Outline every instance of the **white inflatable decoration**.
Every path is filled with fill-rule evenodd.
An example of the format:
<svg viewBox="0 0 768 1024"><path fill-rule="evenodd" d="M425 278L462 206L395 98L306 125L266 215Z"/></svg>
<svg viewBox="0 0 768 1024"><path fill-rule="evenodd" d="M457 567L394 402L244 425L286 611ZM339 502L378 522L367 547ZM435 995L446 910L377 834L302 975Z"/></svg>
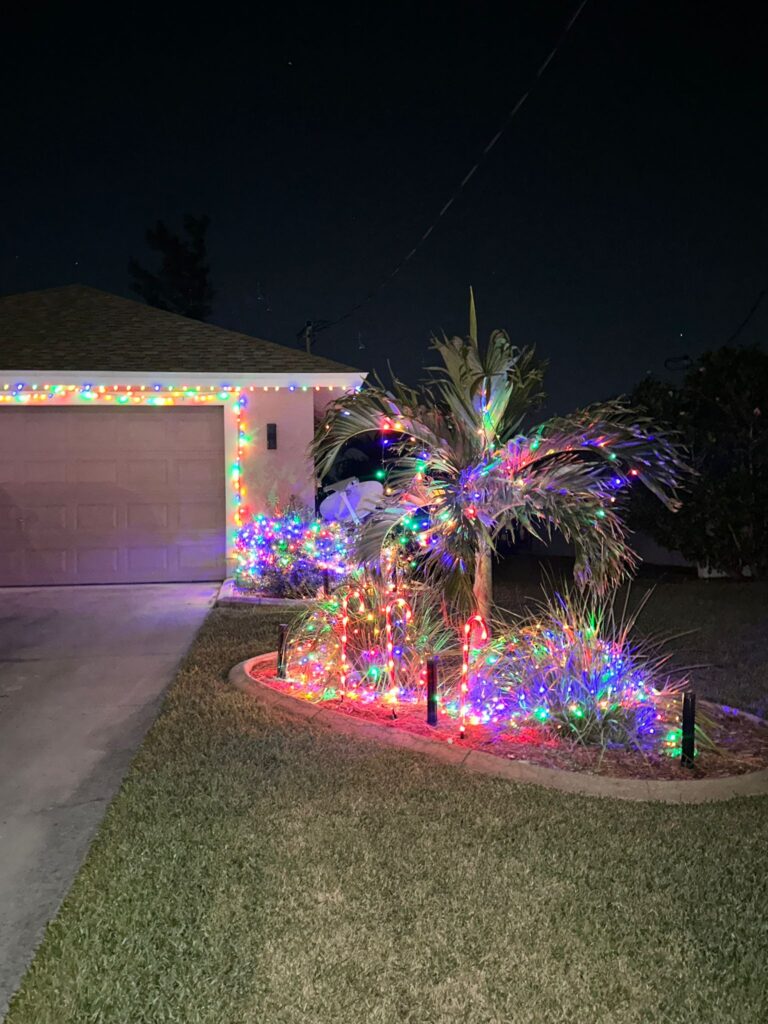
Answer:
<svg viewBox="0 0 768 1024"><path fill-rule="evenodd" d="M321 516L326 520L351 521L358 523L368 514L380 505L384 492L382 484L376 481L361 482L356 478L349 478L325 488L331 492L320 504L319 509Z"/></svg>

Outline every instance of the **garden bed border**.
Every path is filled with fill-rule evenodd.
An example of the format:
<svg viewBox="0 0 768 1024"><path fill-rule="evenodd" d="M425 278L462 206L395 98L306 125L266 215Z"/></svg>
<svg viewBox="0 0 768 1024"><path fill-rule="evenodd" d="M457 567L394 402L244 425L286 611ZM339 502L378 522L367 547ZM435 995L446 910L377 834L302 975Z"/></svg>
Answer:
<svg viewBox="0 0 768 1024"><path fill-rule="evenodd" d="M245 591L238 588L234 579L228 578L221 585L215 604L219 607L235 607L259 605L293 608L309 607L317 599L309 598L292 598L270 597Z"/></svg>
<svg viewBox="0 0 768 1024"><path fill-rule="evenodd" d="M515 782L533 784L571 794L636 801L656 801L669 803L694 804L727 800L737 797L768 795L768 768L736 776L688 781L627 779L599 776L506 760L495 755L449 744L445 742L340 714L332 709L304 701L259 682L250 675L251 668L276 660L276 653L272 652L248 659L234 666L229 673L229 682L261 703L279 709L292 716L330 730L424 754L444 763L459 766L481 774L500 777ZM762 721L741 711L743 716L755 721Z"/></svg>

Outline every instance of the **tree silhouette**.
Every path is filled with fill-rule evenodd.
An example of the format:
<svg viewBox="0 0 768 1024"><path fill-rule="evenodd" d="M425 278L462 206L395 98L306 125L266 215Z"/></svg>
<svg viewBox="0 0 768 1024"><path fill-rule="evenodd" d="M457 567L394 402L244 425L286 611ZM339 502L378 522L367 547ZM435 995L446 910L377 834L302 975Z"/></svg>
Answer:
<svg viewBox="0 0 768 1024"><path fill-rule="evenodd" d="M149 271L134 259L130 259L129 270L132 277L131 288L151 306L198 320L206 320L211 313L214 294L209 278L210 270L207 259L206 236L210 219L205 215L198 217L186 215L183 225L186 238L175 234L160 220L145 233L149 248L163 256L158 272Z"/></svg>
<svg viewBox="0 0 768 1024"><path fill-rule="evenodd" d="M428 514L431 525L424 535L419 577L488 619L492 610L492 557L499 536L526 533L545 541L556 528L575 547L577 579L600 592L619 582L636 561L619 511L621 494L633 481L644 485L671 510L680 505L675 495L688 471L677 446L658 434L649 421L617 401L597 405L523 429L524 421L541 396L543 369L530 349L517 349L505 331L494 331L483 352L479 347L474 301L471 296L469 336L433 339L432 345L444 363L415 389L395 379L389 388L370 378L359 392L338 397L328 407L312 444L320 475L326 474L345 445L362 435L379 436L389 452L385 504L366 518L358 536L357 554L363 564L377 569L383 551L398 542L397 531L417 515Z"/></svg>

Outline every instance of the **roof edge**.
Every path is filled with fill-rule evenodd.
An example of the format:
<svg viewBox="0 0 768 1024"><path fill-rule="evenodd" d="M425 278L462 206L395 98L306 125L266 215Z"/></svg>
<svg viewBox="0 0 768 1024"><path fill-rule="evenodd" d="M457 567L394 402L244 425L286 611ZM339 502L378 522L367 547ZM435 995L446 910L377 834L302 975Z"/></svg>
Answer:
<svg viewBox="0 0 768 1024"><path fill-rule="evenodd" d="M48 370L0 369L0 381L7 382L61 383L68 384L164 383L178 385L189 383L224 386L233 384L283 387L298 386L334 386L330 382L336 382L336 386L355 386L363 381L368 374L364 371L305 370L294 372L274 371L245 373L239 372L226 374L206 372L130 371L94 371Z"/></svg>

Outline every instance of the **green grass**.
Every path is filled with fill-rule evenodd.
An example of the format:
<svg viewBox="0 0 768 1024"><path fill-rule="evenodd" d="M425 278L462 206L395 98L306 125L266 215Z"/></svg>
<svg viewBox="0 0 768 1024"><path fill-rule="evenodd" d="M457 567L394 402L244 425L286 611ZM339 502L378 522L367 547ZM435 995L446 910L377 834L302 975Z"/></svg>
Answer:
<svg viewBox="0 0 768 1024"><path fill-rule="evenodd" d="M88 857L9 1012L8 1024L407 1024L555 1024L754 1023L768 1018L765 964L768 957L768 799L695 807L598 801L477 777L424 758L295 725L227 687L230 664L272 646L278 614L251 610L216 610L205 624ZM698 641L720 658L726 698L764 697L766 591L672 583L659 588L651 613L671 629L675 615L690 623L692 612L720 635ZM764 634L760 656L744 640L762 621Z"/></svg>

